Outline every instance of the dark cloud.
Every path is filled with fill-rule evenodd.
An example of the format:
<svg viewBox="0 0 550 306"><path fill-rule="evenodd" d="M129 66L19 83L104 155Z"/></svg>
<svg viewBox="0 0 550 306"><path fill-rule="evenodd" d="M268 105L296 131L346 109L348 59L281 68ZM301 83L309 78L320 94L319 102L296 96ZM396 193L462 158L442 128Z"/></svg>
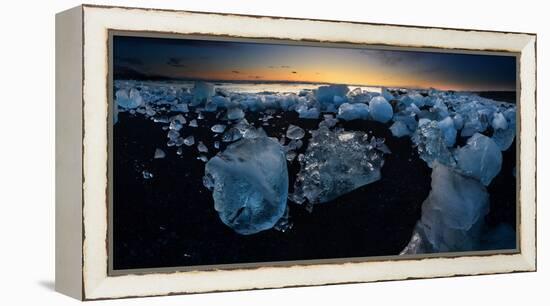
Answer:
<svg viewBox="0 0 550 306"><path fill-rule="evenodd" d="M280 67L280 68L287 69L291 68L291 66L283 65L281 66Z"/></svg>
<svg viewBox="0 0 550 306"><path fill-rule="evenodd" d="M296 71L292 71L293 75L294 74L298 73Z"/></svg>
<svg viewBox="0 0 550 306"><path fill-rule="evenodd" d="M115 61L119 63L117 64L125 64L135 66L141 66L144 64L142 60L137 58L129 57L115 57Z"/></svg>
<svg viewBox="0 0 550 306"><path fill-rule="evenodd" d="M234 70L231 72L235 74L240 74L240 71Z"/></svg>
<svg viewBox="0 0 550 306"><path fill-rule="evenodd" d="M183 63L187 60L185 58L181 58L171 57L171 59L170 57L166 63L167 65L175 67L187 67L187 65Z"/></svg>
<svg viewBox="0 0 550 306"><path fill-rule="evenodd" d="M401 52L395 51L373 50L363 49L359 51L361 52L360 53L370 56L370 57L374 57L381 62L386 65L394 66L398 64L401 64L405 59L406 55Z"/></svg>

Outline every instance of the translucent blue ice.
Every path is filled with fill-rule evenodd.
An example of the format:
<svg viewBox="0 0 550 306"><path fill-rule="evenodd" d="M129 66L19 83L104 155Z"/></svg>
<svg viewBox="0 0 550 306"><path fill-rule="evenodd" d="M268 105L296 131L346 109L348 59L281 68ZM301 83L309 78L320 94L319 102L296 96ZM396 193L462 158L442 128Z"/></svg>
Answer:
<svg viewBox="0 0 550 306"><path fill-rule="evenodd" d="M501 150L495 142L490 137L477 133L468 139L466 146L457 149L454 154L457 162L457 167L462 174L475 178L485 185L489 185L492 180L501 170L502 158Z"/></svg>
<svg viewBox="0 0 550 306"><path fill-rule="evenodd" d="M342 119L348 121L358 119L368 120L369 108L366 104L362 103L356 103L352 104L344 103L339 106L337 118Z"/></svg>
<svg viewBox="0 0 550 306"><path fill-rule="evenodd" d="M128 109L134 109L140 106L144 103L144 101L138 89L133 88L128 91L129 90L123 89L117 90L115 95L116 97L116 101L117 105L123 108Z"/></svg>
<svg viewBox="0 0 550 306"><path fill-rule="evenodd" d="M205 167L204 185L212 191L215 208L222 222L238 233L248 235L272 228L283 215L286 208L288 189L288 175L286 157L281 146L277 141L267 137L242 139L228 146L226 150L218 154L208 161Z"/></svg>
<svg viewBox="0 0 550 306"><path fill-rule="evenodd" d="M485 187L478 180L466 177L450 168L435 162L432 172L431 191L422 205L422 212L421 219L417 223L409 243L401 254L416 254L423 253L469 251L478 249L485 217L489 210L489 195Z"/></svg>
<svg viewBox="0 0 550 306"><path fill-rule="evenodd" d="M373 120L385 123L392 119L393 113L392 107L389 103L384 97L380 96L375 96L377 97L372 98L369 104L369 110L370 116Z"/></svg>
<svg viewBox="0 0 550 306"><path fill-rule="evenodd" d="M310 204L314 204L327 202L364 185L377 181L381 178L380 170L384 163L383 154L389 151L382 141L373 137L369 138L366 133L357 131L346 131L339 129L332 131L324 126L313 132L304 156L300 162L301 168L296 180L293 193L290 198L297 203L303 203L307 199Z"/></svg>

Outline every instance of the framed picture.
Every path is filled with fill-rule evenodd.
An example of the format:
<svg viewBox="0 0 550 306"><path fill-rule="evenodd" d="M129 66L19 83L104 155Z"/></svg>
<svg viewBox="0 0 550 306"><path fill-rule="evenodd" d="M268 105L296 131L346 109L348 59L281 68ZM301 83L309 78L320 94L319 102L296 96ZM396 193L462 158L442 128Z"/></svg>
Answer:
<svg viewBox="0 0 550 306"><path fill-rule="evenodd" d="M83 300L424 278L536 271L536 36L532 34L222 14L83 5L56 15L56 290Z"/></svg>

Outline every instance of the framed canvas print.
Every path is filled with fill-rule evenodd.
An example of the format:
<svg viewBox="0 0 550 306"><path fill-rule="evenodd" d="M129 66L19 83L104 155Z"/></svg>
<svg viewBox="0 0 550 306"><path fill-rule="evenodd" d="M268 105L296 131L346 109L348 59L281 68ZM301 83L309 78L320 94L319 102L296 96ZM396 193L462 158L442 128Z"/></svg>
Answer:
<svg viewBox="0 0 550 306"><path fill-rule="evenodd" d="M56 290L83 300L300 286L532 271L536 271L536 35L529 34L332 21L83 5L56 15Z"/></svg>

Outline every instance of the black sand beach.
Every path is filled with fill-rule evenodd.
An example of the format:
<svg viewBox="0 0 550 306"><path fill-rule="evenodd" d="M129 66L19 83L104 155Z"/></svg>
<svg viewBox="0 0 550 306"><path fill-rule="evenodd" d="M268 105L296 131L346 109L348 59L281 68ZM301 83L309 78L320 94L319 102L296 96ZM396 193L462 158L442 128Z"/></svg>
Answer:
<svg viewBox="0 0 550 306"><path fill-rule="evenodd" d="M221 222L214 208L211 192L203 186L204 162L195 158L200 155L195 146L183 146L182 156L176 155L176 147L166 147L166 133L160 123L126 113L120 113L118 122L114 127L114 188L113 259L114 269L129 269L300 260L397 255L409 241L414 225L420 217L422 203L430 191L430 168L419 158L408 137L398 138L392 136L387 124L359 120L338 123L346 129L366 131L385 139L392 153L386 156L380 180L344 195L328 203L316 205L311 213L302 206L288 201L293 228L286 232L271 230L248 236L239 235ZM491 209L486 222L492 226L503 222L515 227L516 217L515 202L516 186L513 174L515 156L515 143L503 155L502 170L488 188L491 199ZM195 142L203 141L209 149L208 159L218 152L212 144L220 139L209 128L219 122L213 113L205 113L206 119L198 120L199 128L183 127L182 136L195 135ZM316 129L320 120L300 119L295 112L286 112L279 118L274 117L268 126L262 126L269 136L280 137L290 123L308 130ZM295 159L289 166L290 192L300 167ZM246 113L249 122L259 126L258 113ZM166 159L152 159L156 148L166 151ZM304 153L310 135L306 133L303 146L297 153ZM155 177L144 180L142 170L150 171ZM190 111L188 119L196 118L196 114ZM220 141L222 151L227 144Z"/></svg>

